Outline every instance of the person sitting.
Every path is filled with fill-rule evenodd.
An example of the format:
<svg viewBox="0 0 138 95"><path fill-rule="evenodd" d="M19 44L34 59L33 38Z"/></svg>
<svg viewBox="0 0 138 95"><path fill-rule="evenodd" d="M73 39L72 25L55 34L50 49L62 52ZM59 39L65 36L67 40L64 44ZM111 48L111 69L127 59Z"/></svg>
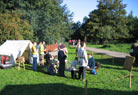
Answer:
<svg viewBox="0 0 138 95"><path fill-rule="evenodd" d="M46 73L50 74L54 74L54 66L53 59L54 59L52 55L48 53L50 52L48 50L48 52L45 56L47 68L47 72Z"/></svg>
<svg viewBox="0 0 138 95"><path fill-rule="evenodd" d="M52 64L49 64L48 69L46 73L47 73L51 75L56 74L56 69L55 71L56 66L55 68L56 65L54 63L50 63Z"/></svg>
<svg viewBox="0 0 138 95"><path fill-rule="evenodd" d="M71 64L71 69L70 67L71 71L71 78L74 79L75 78L76 79L77 78L76 73L77 69L76 71L76 66L78 63L78 57L75 57L75 59Z"/></svg>
<svg viewBox="0 0 138 95"><path fill-rule="evenodd" d="M89 70L90 70L92 74L96 75L97 73L95 69L95 66L96 62L94 58L93 57L93 53L89 53L91 54L88 54L89 59L88 62Z"/></svg>
<svg viewBox="0 0 138 95"><path fill-rule="evenodd" d="M51 51L48 51L45 56L46 62L46 64L47 66L52 63L53 58L51 54L49 52Z"/></svg>

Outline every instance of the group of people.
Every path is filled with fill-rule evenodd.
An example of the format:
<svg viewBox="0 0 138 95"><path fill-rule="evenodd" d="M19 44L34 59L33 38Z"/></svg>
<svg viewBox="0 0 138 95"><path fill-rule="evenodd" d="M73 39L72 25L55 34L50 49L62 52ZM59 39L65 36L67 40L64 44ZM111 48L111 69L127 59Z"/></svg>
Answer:
<svg viewBox="0 0 138 95"><path fill-rule="evenodd" d="M100 64L96 62L94 58L93 57L93 53L88 54L88 55L87 57L87 52L85 48L86 47L86 43L85 42L81 42L79 40L76 48L76 56L74 61L72 62L71 67L71 76L74 80L74 78L81 79L81 75L82 77L82 79L85 80L85 73L87 69L93 74L96 75L97 73L95 69L95 68L99 68L100 66ZM76 65L78 65L79 69L79 70L76 69ZM78 72L78 78L76 74L76 73ZM88 58L89 56L89 60Z"/></svg>
<svg viewBox="0 0 138 95"><path fill-rule="evenodd" d="M81 39L77 40L69 40L68 42L69 44L75 46L73 45L77 45L77 44L80 40Z"/></svg>
<svg viewBox="0 0 138 95"><path fill-rule="evenodd" d="M33 43L32 50L33 64L33 70L36 71L37 69L37 63L39 67L40 65L44 66L44 61L45 47L44 48L45 43L43 40L43 42L40 42L37 46L37 43L35 42Z"/></svg>
<svg viewBox="0 0 138 95"><path fill-rule="evenodd" d="M55 72L57 72L59 76L65 77L65 65L67 61L66 59L68 55L68 51L65 45L66 44L59 45L58 48L58 54L57 56L58 62L57 61L54 61L54 57L56 56L52 56L49 52L49 50L46 54L44 47L44 44L46 43L42 42L38 45L40 46L36 45L36 43L35 41L32 48L33 64L33 70L36 71L37 69L37 63L39 67L40 65L44 66L44 59L46 59L47 73L50 74L54 74L54 70L56 70L56 65L58 65L58 70ZM87 69L90 70L91 73L95 75L98 73L96 72L95 68L97 64L93 57L93 54L92 53L87 56L87 52L85 48L86 47L86 43L84 42L80 42L80 41L79 39L77 44L76 51L76 56L74 61L72 62L71 67L71 77L74 78L81 79L81 76L84 81L85 79L85 73ZM78 65L79 69L78 71L76 67L76 66ZM78 72L78 78L76 74L76 73ZM101 66L99 65L99 63L97 67ZM38 59L39 58L39 62L37 61ZM89 56L89 61L88 59ZM60 63L58 64L56 63ZM38 56L39 54L39 57Z"/></svg>
<svg viewBox="0 0 138 95"><path fill-rule="evenodd" d="M66 47L65 44L60 44L58 47L58 56L51 55L49 52L51 51L46 52L46 50L44 46L45 44L45 42L41 42L37 45L36 41L35 43L34 41L32 49L33 65L33 70L36 71L37 71L37 66L39 66L46 67L47 69L46 73L49 74L54 74L58 72L59 76L61 76L65 77L64 70L65 72L65 66L67 55L68 52ZM55 59L55 57L58 57L58 60Z"/></svg>
<svg viewBox="0 0 138 95"><path fill-rule="evenodd" d="M40 42L38 46L35 41L33 44L32 50L33 62L33 70L36 71L37 69L37 65L40 66L44 66L44 59L46 59L46 64L48 68L47 69L47 73L52 74L53 74L54 70L56 70L55 72L57 73L58 71L58 75L64 77L65 77L65 69L66 59L68 55L68 51L64 44L61 45L61 43L58 47L58 54L57 56L58 62L57 61L54 61L54 57L50 54L49 55L49 50L46 54L44 46L45 44L45 42ZM86 70L89 70L92 74L96 75L97 73L96 69L100 67L101 66L100 63L96 62L93 56L93 53L88 54L88 56L87 57L87 52L85 48L86 47L86 43L85 42L81 42L80 40L77 41L76 54L75 58L71 64L71 76L74 80L74 78L81 79L82 76L82 80L85 80L85 74ZM137 53L138 47L138 41L132 45L130 55L135 56L136 58L136 63L138 63L138 57L137 59L138 51ZM58 65L58 70L54 69L55 67L56 69L56 65ZM78 71L76 67L76 66L78 65ZM75 74L78 73L78 76ZM58 64L56 63L60 63Z"/></svg>

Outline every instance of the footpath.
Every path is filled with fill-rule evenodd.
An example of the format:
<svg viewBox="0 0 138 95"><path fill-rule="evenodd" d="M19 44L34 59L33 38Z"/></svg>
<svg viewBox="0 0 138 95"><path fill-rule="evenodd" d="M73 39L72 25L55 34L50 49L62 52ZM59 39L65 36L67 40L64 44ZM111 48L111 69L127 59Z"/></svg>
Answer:
<svg viewBox="0 0 138 95"><path fill-rule="evenodd" d="M124 57L129 56L129 54L118 52L111 51L107 50L94 48L90 47L86 47L86 50L100 54L108 55L109 56L119 58L126 58Z"/></svg>

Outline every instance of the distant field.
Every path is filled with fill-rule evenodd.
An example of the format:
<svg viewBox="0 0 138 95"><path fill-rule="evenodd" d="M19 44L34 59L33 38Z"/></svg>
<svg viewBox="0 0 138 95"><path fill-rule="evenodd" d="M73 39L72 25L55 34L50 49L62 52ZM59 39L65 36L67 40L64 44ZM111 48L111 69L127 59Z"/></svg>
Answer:
<svg viewBox="0 0 138 95"><path fill-rule="evenodd" d="M129 53L130 52L131 44L114 44L100 45L93 45L89 43L88 45L87 43L87 47L90 47L104 49L114 51L126 53Z"/></svg>
<svg viewBox="0 0 138 95"><path fill-rule="evenodd" d="M75 80L71 79L70 72L66 72L66 78L60 77L56 75L52 76L52 75L45 74L46 69L42 68L38 68L37 72L32 71L32 65L26 64L26 71L23 71L23 67L19 72L16 68L1 70L0 68L0 95L84 95L84 88L85 84L86 83L81 80ZM128 71L123 69L122 67L124 62L124 60L119 59L115 59L115 63L113 65L111 57L107 56L103 56L96 54L94 54L94 58L99 62L103 65L102 66L99 70L98 75L94 75L90 74L87 70L86 77L87 81L88 79L88 95L138 95L138 79L134 78L132 78L132 87L130 90L129 85L129 78L126 78L118 79L124 76L129 74L129 72ZM68 47L69 52L68 57L68 63L67 67L69 67L71 62L74 60L75 54L75 49L72 47ZM138 76L138 67L134 67L133 70L133 74L134 76Z"/></svg>

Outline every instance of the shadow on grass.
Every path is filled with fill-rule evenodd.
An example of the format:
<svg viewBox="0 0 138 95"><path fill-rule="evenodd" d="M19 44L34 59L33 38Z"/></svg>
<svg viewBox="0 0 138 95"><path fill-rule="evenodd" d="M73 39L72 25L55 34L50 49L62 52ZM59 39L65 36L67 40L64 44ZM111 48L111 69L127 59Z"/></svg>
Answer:
<svg viewBox="0 0 138 95"><path fill-rule="evenodd" d="M53 84L52 83L50 84L35 84L31 85L33 84L29 85L30 84L26 85L7 85L0 93L0 95L87 95L83 93L85 92L84 88L77 87L64 84L57 83ZM138 95L138 91L118 91L108 90L108 89L106 90L94 88L88 88L88 95Z"/></svg>
<svg viewBox="0 0 138 95"><path fill-rule="evenodd" d="M45 70L46 68L44 65L43 67L37 66L37 72L40 72L45 73L47 71ZM33 71L32 67L34 66L31 64L25 64L25 69L28 70L32 70Z"/></svg>
<svg viewBox="0 0 138 95"><path fill-rule="evenodd" d="M123 66L125 61L125 59L117 58L112 59L114 58L106 58L104 59L96 59L96 62L100 62L103 68L112 69L124 70ZM135 69L138 67L135 63L133 66L133 67L137 67L132 69L134 70L132 71L138 72L138 69ZM105 65L102 65L103 64ZM107 65L107 66L106 67L106 65Z"/></svg>
<svg viewBox="0 0 138 95"><path fill-rule="evenodd" d="M46 70L46 66L42 67L39 67L38 65L36 73L37 72L38 72L46 74L52 76L57 76L61 77L63 76L59 76L58 73L52 74L50 74L46 73L47 69ZM32 64L26 64L26 70L30 70L33 71L32 68ZM66 69L65 67L65 71L67 72L70 72L70 69L68 67L70 66L70 64L68 64L69 66L68 65ZM69 79L71 78L66 76L65 78ZM21 68L23 68L22 66Z"/></svg>
<svg viewBox="0 0 138 95"><path fill-rule="evenodd" d="M102 63L100 64L110 65L119 66L123 66L125 60L124 59L116 58L104 58L102 59L96 59L96 61Z"/></svg>
<svg viewBox="0 0 138 95"><path fill-rule="evenodd" d="M122 68L115 67L107 66L102 66L102 68L112 69L123 70L125 69Z"/></svg>

